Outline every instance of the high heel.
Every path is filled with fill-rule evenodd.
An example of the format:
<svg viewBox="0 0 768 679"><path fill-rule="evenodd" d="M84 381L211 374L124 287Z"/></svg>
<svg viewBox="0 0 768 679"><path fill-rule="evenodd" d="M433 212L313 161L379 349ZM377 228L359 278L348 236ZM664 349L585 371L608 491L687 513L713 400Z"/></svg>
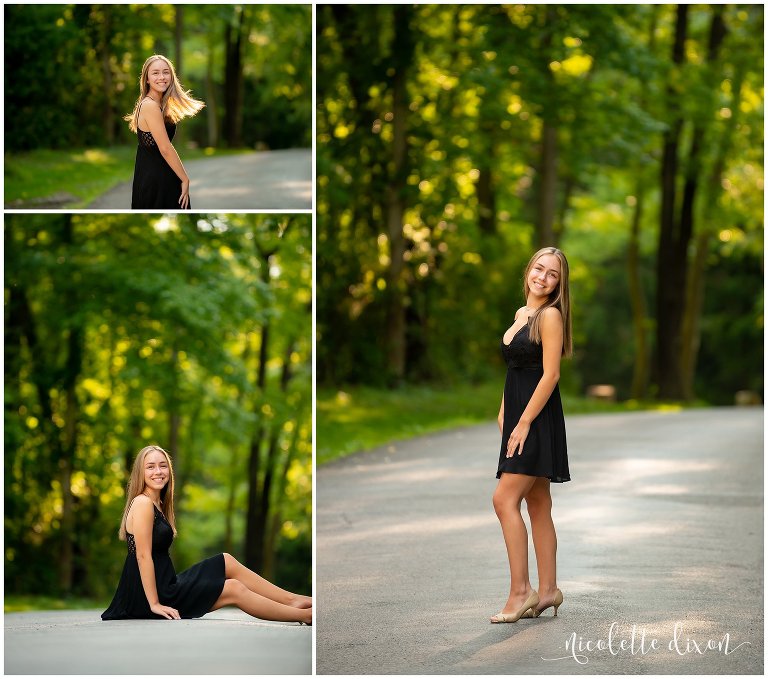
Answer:
<svg viewBox="0 0 768 679"><path fill-rule="evenodd" d="M560 589L557 589L553 603L546 606L542 610L534 609L533 612L533 617L539 617L543 611L550 607L550 606L554 606L554 612L553 617L557 617L557 612L559 607L563 602L563 595Z"/></svg>
<svg viewBox="0 0 768 679"><path fill-rule="evenodd" d="M534 591L528 598L520 609L515 613L506 613L501 612L492 617L497 619L491 619L491 623L513 623L518 621L522 617L526 617L525 615L529 610L534 610L538 603L539 599L537 592Z"/></svg>

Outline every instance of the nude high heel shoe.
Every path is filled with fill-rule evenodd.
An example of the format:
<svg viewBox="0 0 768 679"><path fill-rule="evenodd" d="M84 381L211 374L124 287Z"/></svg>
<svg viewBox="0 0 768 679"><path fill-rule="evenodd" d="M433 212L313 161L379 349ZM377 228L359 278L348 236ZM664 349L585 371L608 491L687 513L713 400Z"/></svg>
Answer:
<svg viewBox="0 0 768 679"><path fill-rule="evenodd" d="M553 603L546 606L543 609L539 610L536 608L531 609L531 611L527 612L521 617L534 617L536 618L540 616L542 612L551 606L554 606L554 612L553 617L557 617L557 611L559 607L563 602L563 595L561 590L557 589Z"/></svg>
<svg viewBox="0 0 768 679"><path fill-rule="evenodd" d="M492 623L513 623L518 621L522 617L526 617L525 614L529 611L534 610L539 601L538 593L534 591L528 598L520 609L515 613L506 613L500 612L493 616L491 620Z"/></svg>

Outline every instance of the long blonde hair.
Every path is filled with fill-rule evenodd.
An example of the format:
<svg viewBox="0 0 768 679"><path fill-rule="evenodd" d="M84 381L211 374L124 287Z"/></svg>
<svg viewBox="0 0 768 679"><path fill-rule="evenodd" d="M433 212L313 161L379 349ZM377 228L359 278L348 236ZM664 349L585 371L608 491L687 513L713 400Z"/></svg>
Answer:
<svg viewBox="0 0 768 679"><path fill-rule="evenodd" d="M172 63L169 59L162 55L152 55L143 64L139 83L140 87L140 94L137 100L132 113L124 116L124 120L128 121L131 132L136 132L138 128L138 115L141 102L149 94L148 73L150 65L156 60L163 60L168 66L171 73L171 83L163 95L161 102L161 108L165 119L175 124L185 117L193 116L205 106L204 102L193 98L190 94L191 91L185 91L179 81Z"/></svg>
<svg viewBox="0 0 768 679"><path fill-rule="evenodd" d="M137 455L133 466L126 493L126 503L119 531L119 540L126 540L126 521L131 504L136 497L142 494L146 486L144 478L144 462L147 455L152 452L160 452L165 456L169 471L169 481L160 492L160 498L165 518L172 527L174 536L177 534L175 523L174 504L174 475L170 455L163 449L156 445L150 445L141 449Z"/></svg>
<svg viewBox="0 0 768 679"><path fill-rule="evenodd" d="M569 285L569 271L567 259L562 251L554 247L544 247L534 254L526 267L523 279L523 291L526 301L529 293L528 277L531 270L540 256L549 254L554 255L559 259L561 269L558 283L556 288L549 296L548 300L532 314L529 325L529 339L533 342L541 344L540 318L542 313L546 308L553 307L560 311L563 322L563 341L562 356L572 356L572 328Z"/></svg>

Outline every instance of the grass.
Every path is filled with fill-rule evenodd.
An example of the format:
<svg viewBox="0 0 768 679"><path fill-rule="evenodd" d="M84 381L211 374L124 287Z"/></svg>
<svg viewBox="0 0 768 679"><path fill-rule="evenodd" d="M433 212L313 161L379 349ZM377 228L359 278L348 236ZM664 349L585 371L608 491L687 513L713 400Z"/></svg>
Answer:
<svg viewBox="0 0 768 679"><path fill-rule="evenodd" d="M54 150L42 149L21 153L5 153L5 192L4 199L5 207L33 207L33 199L51 198L51 204L40 207L67 208L85 208L95 199L118 184L132 179L136 146L120 146L116 147L69 150ZM226 150L207 148L182 150L183 161L214 156L238 154L250 151L250 149ZM14 201L23 201L20 206Z"/></svg>
<svg viewBox="0 0 768 679"><path fill-rule="evenodd" d="M109 604L109 601L95 599L75 597L71 598L62 598L26 595L12 595L6 593L4 597L4 612L8 613L41 610L62 610L99 609L105 610Z"/></svg>
<svg viewBox="0 0 768 679"><path fill-rule="evenodd" d="M317 435L316 452L318 465L359 451L368 450L391 442L446 429L495 421L501 399L501 386L495 381L487 384L471 385L467 384L448 387L408 386L395 390L360 387L337 389L317 388L316 427ZM587 413L603 413L653 409L678 410L691 404L628 401L621 403L610 403L562 393L563 406L567 415Z"/></svg>

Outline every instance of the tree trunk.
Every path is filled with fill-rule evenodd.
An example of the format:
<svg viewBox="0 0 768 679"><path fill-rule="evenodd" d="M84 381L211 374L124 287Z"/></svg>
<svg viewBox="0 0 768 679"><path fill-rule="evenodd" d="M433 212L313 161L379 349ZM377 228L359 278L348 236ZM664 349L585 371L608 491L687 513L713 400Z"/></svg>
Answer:
<svg viewBox="0 0 768 679"><path fill-rule="evenodd" d="M645 297L643 292L640 265L640 235L645 199L646 183L641 162L636 164L635 171L638 176L635 193L636 202L630 234L627 257L628 283L633 323L633 333L635 340L635 352L630 396L635 399L644 399L647 395L650 367L650 356L647 333L649 324ZM653 52L655 47L655 37L658 15L655 7L650 20L648 46L649 52ZM643 81L639 98L639 107L644 110L646 103L646 86Z"/></svg>
<svg viewBox="0 0 768 679"><path fill-rule="evenodd" d="M262 496L264 492L262 478L262 447L269 430L260 411L260 405L258 397L255 405L257 417L260 423L251 441L249 449L248 478L248 494L245 535L245 554L246 566L259 573L263 566L263 539ZM260 395L265 393L271 331L269 320L262 325L260 342L256 384ZM268 272L270 268L270 260L276 251L260 252L261 264L261 271Z"/></svg>
<svg viewBox="0 0 768 679"><path fill-rule="evenodd" d="M253 544L252 551L255 557L251 568L263 574L264 578L271 579L273 574L269 570L270 559L268 555L269 539L269 523L272 506L273 487L276 477L279 486L278 462L279 452L280 426L274 422L269 428L269 442L263 472L263 478L249 534ZM281 391L285 392L291 379L291 368L290 357L293 351L294 343L289 341L284 358L280 383Z"/></svg>
<svg viewBox="0 0 768 679"><path fill-rule="evenodd" d="M696 362L700 345L700 320L703 307L706 264L712 228L711 222L705 223L700 226L695 242L695 250L693 260L686 283L686 306L682 324L682 347L681 356L683 397L687 400L694 399L694 382ZM717 214L718 197L722 194L721 182L733 134L740 113L742 73L738 66L732 82L734 95L731 104L731 115L721 136L716 159L707 183L705 201L705 206L701 213L707 219L712 220L712 216ZM710 65L717 61L720 48L727 31L723 19L723 6L713 6L713 14L710 30L707 61ZM713 77L711 84L714 94L719 83L719 78Z"/></svg>
<svg viewBox="0 0 768 679"><path fill-rule="evenodd" d="M545 118L543 125L541 142L539 190L538 195L537 223L538 241L539 247L557 246L554 228L555 213L557 194L557 163L558 159L557 138L557 127Z"/></svg>
<svg viewBox="0 0 768 679"><path fill-rule="evenodd" d="M635 342L635 356L631 389L631 396L635 399L643 399L646 395L648 380L648 350L646 333L647 319L647 311L642 287L640 271L639 235L643 211L645 187L642 179L638 179L635 192L636 202L628 247L627 264L630 299L633 323L633 331Z"/></svg>
<svg viewBox="0 0 768 679"><path fill-rule="evenodd" d="M103 14L102 32L99 42L100 57L104 89L103 122L105 137L107 145L112 146L115 141L115 119L112 102L114 89L110 59L111 59L111 30L112 10L109 5L102 5L100 10Z"/></svg>
<svg viewBox="0 0 768 679"><path fill-rule="evenodd" d="M658 397L664 399L682 399L681 365L679 361L681 350L681 327L687 266L687 241L675 217L676 183L678 168L678 148L683 122L677 113L664 135L661 174L661 195L660 224L657 259L657 289L656 298L657 316L655 377L658 384ZM684 47L687 31L687 5L678 5L672 59L677 68L684 62ZM668 110L677 112L680 93L668 86L667 93Z"/></svg>
<svg viewBox="0 0 768 679"><path fill-rule="evenodd" d="M213 75L214 71L214 60L213 62L214 46L212 40L209 41L206 69L206 114L208 138L208 146L213 147L217 147L218 141L217 107L216 100L216 89Z"/></svg>
<svg viewBox="0 0 768 679"><path fill-rule="evenodd" d="M247 38L248 31L246 25L248 5L236 6L238 15L235 27L228 21L225 28L225 89L224 93L225 115L225 127L224 134L229 148L237 148L242 146L242 120L243 92L244 82L242 56L243 43Z"/></svg>
<svg viewBox="0 0 768 679"><path fill-rule="evenodd" d="M266 550L269 519L276 459L279 449L279 428L273 426L269 440L266 463L264 467L263 482L259 499L258 514L258 519L256 523L253 538L254 542L258 545L258 559L255 563L257 572L261 572L265 578L272 579L272 574L267 572L265 567L268 560Z"/></svg>
<svg viewBox="0 0 768 679"><path fill-rule="evenodd" d="M257 433L251 441L249 448L248 483L248 498L246 518L245 550L245 565L257 572L261 569L263 555L257 538L260 519L259 514L260 506L259 502L260 486L259 482L261 455L261 445L264 434L264 427L260 426Z"/></svg>
<svg viewBox="0 0 768 679"><path fill-rule="evenodd" d="M263 490L260 480L261 473L261 454L262 444L267 432L263 419L250 443L248 474L248 498L246 520L245 551L246 566L259 573L263 563L262 542L263 530L261 526L261 502L260 498ZM259 358L257 384L260 394L264 394L270 334L269 322L265 322L262 328ZM268 257L264 257L265 265L268 271ZM262 418L260 412L258 416Z"/></svg>
<svg viewBox="0 0 768 679"><path fill-rule="evenodd" d="M393 169L387 187L386 218L389 240L389 267L387 273L387 297L388 301L386 337L387 357L391 382L399 383L405 376L406 354L405 290L402 278L405 243L403 233L403 218L406 205L404 194L408 172L407 159L407 120L408 114L407 71L411 61L414 47L410 24L412 9L409 5L396 5L394 9L394 29L392 66L394 71L392 78L393 106L393 140L392 149Z"/></svg>

